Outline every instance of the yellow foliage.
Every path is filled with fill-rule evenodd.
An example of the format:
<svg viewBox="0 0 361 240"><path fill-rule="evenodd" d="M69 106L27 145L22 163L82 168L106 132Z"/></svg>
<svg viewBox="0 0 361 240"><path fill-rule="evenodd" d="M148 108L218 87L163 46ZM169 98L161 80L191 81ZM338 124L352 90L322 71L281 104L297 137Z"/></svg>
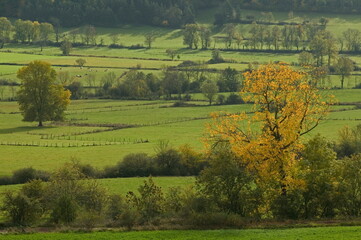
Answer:
<svg viewBox="0 0 361 240"><path fill-rule="evenodd" d="M219 115L213 114L214 123L209 126L210 141L226 141L230 143L234 152L248 168L251 171L256 173L261 184L266 184L271 181L280 185L282 189L290 188L294 185L303 185L294 178L297 164L297 155L303 146L299 138L315 128L328 112L329 107L319 92L310 82L306 73L295 71L286 65L268 64L258 69L244 74L244 85L241 94L245 101L254 103L254 114L248 115L244 113L240 114Z"/></svg>

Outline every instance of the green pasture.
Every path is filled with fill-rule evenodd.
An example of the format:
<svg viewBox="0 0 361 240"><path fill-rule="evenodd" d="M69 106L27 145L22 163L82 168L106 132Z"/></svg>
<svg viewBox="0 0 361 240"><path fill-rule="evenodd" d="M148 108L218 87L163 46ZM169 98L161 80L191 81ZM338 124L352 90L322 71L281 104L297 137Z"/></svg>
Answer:
<svg viewBox="0 0 361 240"><path fill-rule="evenodd" d="M39 233L29 234L7 235L0 235L0 239L13 240L36 240L40 239L45 240L61 240L65 239L74 240L86 239L91 240L111 240L115 239L138 240L166 240L171 239L176 240L180 239L197 240L201 240L205 239L210 240L214 239L215 240L221 239L228 240L247 240L245 239L260 240L266 239L273 240L296 240L300 239L305 240L321 240L325 239L330 240L353 240L360 239L360 235L361 227L320 227L316 228L302 228L280 229L257 229L235 230L205 230L199 231L195 230L157 231L122 232L103 232L81 233Z"/></svg>
<svg viewBox="0 0 361 240"><path fill-rule="evenodd" d="M31 166L38 169L51 170L74 158L99 168L116 163L129 153L139 152L154 153L154 148L160 140L169 140L171 144L177 147L183 144L189 144L198 150L202 150L205 125L210 122L209 114L216 111L241 112L250 110L250 105L218 106L204 106L208 103L202 94L192 94L193 100L203 100L194 103L200 106L175 108L170 106L175 102L155 101L81 100L72 102L67 113L68 123L61 125L49 123L42 129L37 128L35 123L23 123L16 102L0 102L0 175L8 175L17 169ZM158 36L151 49L111 49L107 47L85 47L73 48L72 56L61 56L60 48L47 46L41 52L39 46L22 44L6 44L0 53L0 63L26 64L34 60L45 60L56 66L56 71L69 71L72 80L80 81L85 87L90 86L86 75L95 74L96 79L92 87L99 87L102 77L111 71L120 76L129 69L137 68L148 73L153 72L160 76L163 66L175 66L186 60L205 62L211 58L212 50L189 50L183 44L181 30L135 25L123 25L116 28L97 28L99 43L102 38L105 45L110 44L112 35L119 34L120 39L118 43L128 47L135 44L144 44L144 34L154 31ZM338 130L346 125L355 126L360 123L361 110L354 110L354 103L361 102L361 90L350 89L361 82L361 78L356 71L345 83L346 90L323 90L335 95L339 102L351 104L348 106L334 106L333 110L346 109L341 112L332 112L328 117L312 134L320 133L332 139L336 139ZM298 54L253 53L232 51L225 51L221 54L230 63L209 64L207 68L222 70L229 66L241 71L247 68L249 62L266 63L277 61L292 63L298 61ZM356 15L339 15L295 13L291 20L287 12L274 12L275 20L300 22L306 19L317 21L323 16L330 19L328 29L339 35L348 27L359 28L361 24ZM21 66L8 65L0 65L0 79L9 79L17 82L16 73ZM3 101L14 97L18 87L0 86L0 97ZM340 86L340 76L331 75L320 83L321 87L331 88ZM217 9L200 12L199 23L208 24L213 23L213 16ZM165 54L166 49L175 49L181 58L173 61ZM242 16L255 15L257 19L262 18L262 12L243 10ZM81 57L87 60L85 67L81 68L75 65L75 60ZM218 37L225 35L220 28L213 28L213 34ZM132 125L132 128L117 129L109 125ZM224 43L218 39L211 47L224 47ZM237 27L244 32L248 32L249 24ZM354 61L361 65L361 57L351 56ZM68 35L75 29L62 29L63 33ZM85 88L84 91L95 92L95 88ZM218 79L215 73L211 78Z"/></svg>
<svg viewBox="0 0 361 240"><path fill-rule="evenodd" d="M130 101L108 100L80 100L72 102L67 112L67 118L72 124L65 123L60 125L49 123L43 128L36 127L36 123L23 122L16 102L0 102L0 160L1 166L0 175L8 175L17 169L25 167L33 167L37 169L52 170L71 160L76 159L83 163L88 163L98 168L102 168L108 165L113 165L129 153L142 152L153 154L155 146L162 140L169 140L171 145L175 147L185 144L189 144L199 151L203 150L203 141L206 131L206 124L211 121L209 116L211 112L224 111L234 113L252 110L250 105L207 106L205 102L193 102L200 106L186 107L171 107L174 102L170 101ZM361 110L357 110L352 103L361 102L361 90L349 89L345 90L324 90L324 94L334 94L339 101L351 105L333 106L331 110L339 110L331 113L309 136L320 133L332 140L337 140L338 130L347 125L353 127L361 123ZM135 125L130 128L114 129L111 125ZM204 96L200 94L194 94L193 99L204 100Z"/></svg>

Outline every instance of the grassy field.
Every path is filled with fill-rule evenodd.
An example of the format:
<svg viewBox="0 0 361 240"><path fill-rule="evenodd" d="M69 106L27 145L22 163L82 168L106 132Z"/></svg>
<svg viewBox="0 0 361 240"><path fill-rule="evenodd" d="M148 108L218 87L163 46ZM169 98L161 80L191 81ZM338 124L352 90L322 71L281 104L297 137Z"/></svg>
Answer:
<svg viewBox="0 0 361 240"><path fill-rule="evenodd" d="M134 239L141 240L166 240L170 239L179 240L177 239L200 240L205 239L210 240L214 239L235 240L262 240L266 239L271 240L321 240L325 239L330 240L355 240L360 239L360 235L361 227L329 227L325 228L306 228L284 229L268 229L263 230L259 229L239 230L216 230L198 231L194 230L188 231L152 231L130 232L105 232L83 233L45 233L10 235L0 235L0 239L13 240L33 240L37 239L48 240L61 240L65 239L74 240L86 239L91 240L103 240L123 239L130 240Z"/></svg>
<svg viewBox="0 0 361 240"><path fill-rule="evenodd" d="M18 168L31 167L44 170L52 170L73 159L101 168L109 165L113 165L129 153L142 152L153 154L155 146L162 140L169 140L172 145L177 147L183 144L188 144L201 152L203 148L202 139L205 133L205 125L211 121L209 116L211 112L224 111L234 113L238 112L251 111L251 105L205 106L206 102L194 102L200 106L192 107L171 107L173 101L130 101L108 100L81 100L72 102L67 113L68 122L61 125L55 125L48 122L44 128L37 128L35 123L23 123L16 102L0 102L0 158L1 166L0 175L8 175ZM337 140L338 130L347 125L353 127L361 123L361 110L357 110L352 104L345 106L334 106L332 109L337 111L330 114L310 136L319 133L333 140ZM341 103L351 103L360 102L361 90L334 90L324 92L334 94ZM110 126L119 124L132 125L130 128L117 129ZM203 95L198 94L193 97L200 100L204 99Z"/></svg>

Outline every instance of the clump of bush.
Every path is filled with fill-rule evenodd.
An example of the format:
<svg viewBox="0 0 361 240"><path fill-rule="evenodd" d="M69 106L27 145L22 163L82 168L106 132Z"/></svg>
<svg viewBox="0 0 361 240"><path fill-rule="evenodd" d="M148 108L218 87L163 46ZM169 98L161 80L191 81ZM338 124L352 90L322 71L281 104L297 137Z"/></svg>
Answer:
<svg viewBox="0 0 361 240"><path fill-rule="evenodd" d="M131 177L165 176L193 176L198 175L205 165L201 160L202 156L191 149L188 145L183 145L178 150L169 145L169 142L164 141L159 143L154 156L150 156L145 153L130 154L125 156L122 161L121 161L114 166L110 166L106 167L100 176L104 178Z"/></svg>

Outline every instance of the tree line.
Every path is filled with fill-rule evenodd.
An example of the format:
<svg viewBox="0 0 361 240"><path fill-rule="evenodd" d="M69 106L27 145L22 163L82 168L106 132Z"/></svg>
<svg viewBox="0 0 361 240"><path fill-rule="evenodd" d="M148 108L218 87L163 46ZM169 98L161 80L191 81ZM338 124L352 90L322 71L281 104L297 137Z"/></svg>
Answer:
<svg viewBox="0 0 361 240"><path fill-rule="evenodd" d="M218 7L222 10L216 15L216 22L226 22L231 19L239 19L241 16L241 9L245 8L266 11L280 10L281 11L306 11L323 12L346 13L359 13L361 10L361 0L342 1L332 0L322 0L312 1L296 0L292 1L282 0L263 0L257 1L245 0L241 1L235 0L224 0L220 1L212 0L194 0L190 1L184 0L173 0L171 1L161 0L88 0L79 2L75 0L66 1L38 0L31 1L17 0L3 0L0 4L0 15L10 17L50 22L56 25L60 25L68 27L90 24L100 26L114 26L124 23L138 23L150 25L177 27L189 23L193 23L197 12L201 9L212 7Z"/></svg>
<svg viewBox="0 0 361 240"><path fill-rule="evenodd" d="M361 1L359 0L340 1L336 0L294 0L290 1L286 0L258 0L260 1L244 0L240 1L236 0L226 0L224 1L220 1L219 7L220 11L216 15L216 21L219 20L223 21L226 20L239 20L242 16L242 9L250 9L266 11L288 11L292 13L294 11L306 12L345 13L361 13Z"/></svg>
<svg viewBox="0 0 361 240"><path fill-rule="evenodd" d="M73 0L67 1L37 0L33 1L11 0L3 0L0 4L0 15L10 17L50 22L55 25L60 25L66 27L78 26L88 24L99 26L115 26L126 23L133 23L162 26L171 27L178 27L184 24L194 22L197 11L202 8L210 7L216 5L217 1L193 0L195 1L179 0L173 0L169 1L165 0L91 0L79 1Z"/></svg>
<svg viewBox="0 0 361 240"><path fill-rule="evenodd" d="M315 23L305 22L301 24L280 26L270 26L253 22L250 26L250 30L244 30L241 24L228 23L223 25L222 32L225 36L217 37L212 37L212 28L196 24L189 24L184 26L183 33L184 45L191 49L204 49L213 48L233 50L265 50L306 51L331 53L336 51L339 52L358 53L361 48L361 32L357 29L346 29L340 37L336 37L332 32L325 30L326 26ZM224 47L220 47L219 44L224 44Z"/></svg>
<svg viewBox="0 0 361 240"><path fill-rule="evenodd" d="M198 64L194 62L189 63L187 62L180 65L179 70L168 68L163 69L160 75L150 73L146 74L138 70L131 70L119 76L112 72L107 72L98 82L94 73L87 73L80 77L87 83L87 87L80 81L73 77L71 77L69 72L61 70L58 74L58 83L61 84L71 91L73 99L78 99L86 97L104 97L118 99L158 99L162 97L166 99L183 100L191 100L191 93L204 93L211 104L219 92L238 92L242 84L242 78L238 71L229 67L225 69L218 74L210 73L206 64ZM220 103L241 103L240 99L231 99L225 99L217 101ZM87 92L88 87L97 89L93 94Z"/></svg>

